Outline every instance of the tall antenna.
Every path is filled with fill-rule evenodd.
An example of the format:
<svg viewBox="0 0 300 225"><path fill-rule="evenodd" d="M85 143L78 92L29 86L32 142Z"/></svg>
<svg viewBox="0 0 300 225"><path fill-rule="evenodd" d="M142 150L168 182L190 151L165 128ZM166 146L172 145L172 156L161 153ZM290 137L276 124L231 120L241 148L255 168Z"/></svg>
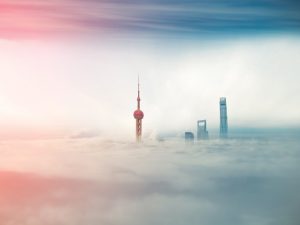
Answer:
<svg viewBox="0 0 300 225"><path fill-rule="evenodd" d="M139 85L140 87L139 78L139 73L138 76L138 93L139 91Z"/></svg>
<svg viewBox="0 0 300 225"><path fill-rule="evenodd" d="M139 73L138 75L138 96L137 101L138 105L137 106L139 110L140 108L140 86L139 77Z"/></svg>

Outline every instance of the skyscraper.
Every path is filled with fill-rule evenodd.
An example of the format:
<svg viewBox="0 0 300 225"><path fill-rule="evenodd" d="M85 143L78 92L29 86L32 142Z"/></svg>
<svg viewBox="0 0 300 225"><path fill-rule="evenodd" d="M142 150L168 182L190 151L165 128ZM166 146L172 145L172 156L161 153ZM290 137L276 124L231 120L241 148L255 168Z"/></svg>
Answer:
<svg viewBox="0 0 300 225"><path fill-rule="evenodd" d="M198 120L197 123L197 138L198 140L203 139L207 139L208 137L207 125L206 120Z"/></svg>
<svg viewBox="0 0 300 225"><path fill-rule="evenodd" d="M138 80L138 90L137 105L137 109L135 110L133 115L136 120L136 141L139 142L141 141L142 131L142 120L144 116L144 114L142 110L140 110L140 91L139 78Z"/></svg>
<svg viewBox="0 0 300 225"><path fill-rule="evenodd" d="M228 132L228 128L227 113L227 108L226 99L225 97L221 97L220 100L220 137L227 137Z"/></svg>
<svg viewBox="0 0 300 225"><path fill-rule="evenodd" d="M185 142L188 143L193 143L194 141L194 134L191 132L185 132Z"/></svg>

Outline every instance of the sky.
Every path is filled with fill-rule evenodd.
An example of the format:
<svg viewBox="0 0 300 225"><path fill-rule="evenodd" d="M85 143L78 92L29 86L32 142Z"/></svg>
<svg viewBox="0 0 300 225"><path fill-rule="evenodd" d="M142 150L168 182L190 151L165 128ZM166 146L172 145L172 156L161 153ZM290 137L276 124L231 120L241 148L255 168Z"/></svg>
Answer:
<svg viewBox="0 0 300 225"><path fill-rule="evenodd" d="M1 21L1 35L4 37L16 38L50 36L60 35L97 34L116 33L153 34L161 35L166 34L180 35L180 34L196 36L210 34L252 32L287 31L298 32L300 17L298 12L300 7L299 1L265 0L255 0L237 1L215 0L211 1L203 0L188 0L183 2L178 0L108 0L53 0L49 1L27 0L1 0L1 14L3 15Z"/></svg>
<svg viewBox="0 0 300 225"><path fill-rule="evenodd" d="M217 130L219 122L219 112L218 105L219 97L227 97L230 127L296 127L300 125L300 113L298 89L300 66L300 40L299 36L300 18L299 14L300 4L296 1L226 1L222 0L212 1L141 1L54 0L50 1L24 0L0 0L0 7L0 91L0 138L39 138L105 135L133 138L135 124L132 114L136 106L137 77L140 73L142 106L145 114L144 123L144 137L154 137L160 133L179 132L186 130L194 130L198 119L207 119L208 129Z"/></svg>

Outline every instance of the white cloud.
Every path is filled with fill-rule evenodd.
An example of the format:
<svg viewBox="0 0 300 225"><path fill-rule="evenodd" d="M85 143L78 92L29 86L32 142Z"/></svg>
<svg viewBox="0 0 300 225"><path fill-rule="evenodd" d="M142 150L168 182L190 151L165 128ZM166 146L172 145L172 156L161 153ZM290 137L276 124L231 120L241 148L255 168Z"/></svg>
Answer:
<svg viewBox="0 0 300 225"><path fill-rule="evenodd" d="M10 141L0 142L0 186L0 221L2 225L15 224L103 224L169 224L182 225L187 223L208 225L213 224L227 225L237 223L243 225L254 224L279 224L286 223L294 225L299 221L299 198L297 194L300 186L299 179L299 135L295 134L279 138L268 134L258 138L251 134L242 138L203 141L191 146L185 146L183 140L169 141L161 143L145 141L142 145L125 142L117 142L99 139L69 139L41 141Z"/></svg>

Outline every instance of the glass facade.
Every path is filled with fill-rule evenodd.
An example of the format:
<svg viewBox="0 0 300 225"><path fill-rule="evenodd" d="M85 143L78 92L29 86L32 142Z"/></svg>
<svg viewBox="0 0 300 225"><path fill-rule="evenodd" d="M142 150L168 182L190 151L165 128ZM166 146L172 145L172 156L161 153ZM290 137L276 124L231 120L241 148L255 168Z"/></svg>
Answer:
<svg viewBox="0 0 300 225"><path fill-rule="evenodd" d="M198 120L197 123L197 138L198 140L203 139L207 139L208 137L207 125L206 120Z"/></svg>
<svg viewBox="0 0 300 225"><path fill-rule="evenodd" d="M228 133L228 124L227 113L227 109L226 98L225 97L221 97L220 100L220 137L227 137Z"/></svg>

